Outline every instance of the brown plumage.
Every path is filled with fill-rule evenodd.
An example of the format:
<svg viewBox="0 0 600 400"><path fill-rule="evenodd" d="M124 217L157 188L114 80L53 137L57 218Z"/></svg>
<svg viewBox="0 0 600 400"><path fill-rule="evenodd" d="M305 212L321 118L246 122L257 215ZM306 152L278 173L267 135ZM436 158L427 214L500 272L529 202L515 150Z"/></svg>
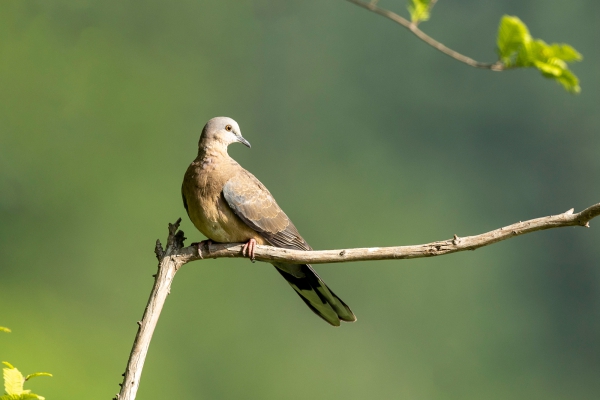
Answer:
<svg viewBox="0 0 600 400"><path fill-rule="evenodd" d="M188 168L185 174L182 189L183 202L191 220L198 230L211 240L224 243L255 241L259 244L301 250L312 250L263 184L249 172L244 169L227 154L227 145L238 141L249 147L251 146L241 135L238 124L232 118L218 117L210 120L203 129L200 140L198 155ZM332 325L339 326L341 321L355 322L356 318L348 306L331 291L308 264L273 263L277 270L285 278L311 310ZM249 253L253 253L253 246L249 247Z"/></svg>

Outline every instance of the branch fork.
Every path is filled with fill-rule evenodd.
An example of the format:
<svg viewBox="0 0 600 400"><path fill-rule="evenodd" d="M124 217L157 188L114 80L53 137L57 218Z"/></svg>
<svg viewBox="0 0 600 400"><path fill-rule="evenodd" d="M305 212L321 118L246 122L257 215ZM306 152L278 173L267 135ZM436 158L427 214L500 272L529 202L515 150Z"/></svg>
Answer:
<svg viewBox="0 0 600 400"><path fill-rule="evenodd" d="M461 237L455 234L452 239L418 245L406 246L345 249L316 251L305 251L286 249L257 245L254 253L257 260L267 262L284 262L317 264L322 263L340 263L358 261L396 259L406 259L438 256L468 250L473 250L520 235L537 231L555 228L574 226L590 227L589 222L600 215L600 202L576 214L573 208L561 214L539 218L517 223L478 235ZM184 233L179 229L181 218L173 224L169 224L169 233L165 250L158 239L154 251L159 261L158 270L154 276L155 280L142 320L137 322L138 328L119 394L113 400L134 400L140 383L141 374L152 336L176 272L183 265L193 261L211 258L244 258L243 250L244 243L214 244L210 246L192 246L184 247Z"/></svg>

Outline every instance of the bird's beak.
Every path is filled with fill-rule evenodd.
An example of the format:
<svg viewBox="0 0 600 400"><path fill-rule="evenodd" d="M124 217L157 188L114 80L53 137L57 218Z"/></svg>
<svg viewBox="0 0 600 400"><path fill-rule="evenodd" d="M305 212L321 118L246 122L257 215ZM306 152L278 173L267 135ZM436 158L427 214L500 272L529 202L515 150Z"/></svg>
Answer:
<svg viewBox="0 0 600 400"><path fill-rule="evenodd" d="M251 144L244 138L240 135L237 136L237 141L243 144L249 148L251 148Z"/></svg>

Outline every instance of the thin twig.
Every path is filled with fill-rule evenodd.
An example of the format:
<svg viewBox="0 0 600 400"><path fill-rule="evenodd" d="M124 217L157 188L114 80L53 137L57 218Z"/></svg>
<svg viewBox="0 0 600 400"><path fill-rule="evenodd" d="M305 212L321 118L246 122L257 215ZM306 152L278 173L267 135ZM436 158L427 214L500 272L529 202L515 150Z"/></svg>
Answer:
<svg viewBox="0 0 600 400"><path fill-rule="evenodd" d="M561 214L539 218L517 223L475 236L460 237L456 235L451 239L419 245L407 246L316 251L304 251L284 249L267 246L257 246L255 250L255 258L260 261L270 262L317 263L340 263L356 261L417 258L437 256L468 250L472 250L527 233L548 229L573 226L589 227L589 221L600 215L600 202L578 213L573 213L573 209ZM142 370L152 336L175 274L182 265L197 260L212 258L242 258L242 244L214 244L199 249L195 246L183 247L183 232L178 230L180 219L174 224L169 224L169 234L166 250L163 250L158 240L155 251L160 263L152 291L137 333L125 373L121 390L115 399L122 400L134 400L139 386Z"/></svg>
<svg viewBox="0 0 600 400"><path fill-rule="evenodd" d="M483 63L461 54L449 48L431 37L419 29L417 24L413 23L399 15L391 11L379 7L375 4L359 0L346 0L359 6L391 20L404 27L426 43L447 55L457 60L473 67L492 70L493 71L502 71L506 69L505 65L500 61L493 63ZM432 1L433 5L429 4L431 9L436 1Z"/></svg>
<svg viewBox="0 0 600 400"><path fill-rule="evenodd" d="M437 0L431 0L428 7L428 11L431 12L437 2Z"/></svg>

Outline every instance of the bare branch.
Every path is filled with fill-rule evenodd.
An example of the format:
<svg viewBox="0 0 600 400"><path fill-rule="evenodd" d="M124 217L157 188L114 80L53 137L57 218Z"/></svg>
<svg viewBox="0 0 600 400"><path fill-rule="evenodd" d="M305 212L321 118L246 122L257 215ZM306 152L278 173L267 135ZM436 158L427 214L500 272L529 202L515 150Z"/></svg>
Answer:
<svg viewBox="0 0 600 400"><path fill-rule="evenodd" d="M495 71L502 71L506 69L505 65L500 61L493 63L483 63L461 54L449 48L431 37L419 29L416 23L413 23L399 15L389 10L378 7L376 3L359 0L346 0L361 7L387 18L404 27L420 39L431 46L445 54L457 60L473 67ZM435 4L436 0L430 3L430 10Z"/></svg>
<svg viewBox="0 0 600 400"><path fill-rule="evenodd" d="M167 296L170 292L170 287L176 272L182 264L177 255L183 245L183 232L178 230L181 218L174 224L169 224L169 233L166 250L162 249L161 243L157 240L155 252L159 260L158 272L155 276L155 280L142 320L137 322L138 329L129 358L120 392L113 400L134 400L139 386L142 371L152 336Z"/></svg>
<svg viewBox="0 0 600 400"><path fill-rule="evenodd" d="M325 263L337 263L357 261L418 258L436 256L468 250L472 250L527 233L548 229L573 226L589 227L589 221L600 215L600 202L578 213L573 213L573 209L561 214L539 218L517 223L475 236L460 237L456 235L451 239L419 245L407 246L316 251L303 251L284 249L267 246L257 246L255 252L256 259L264 262ZM180 219L174 224L169 224L169 235L165 251L157 240L155 252L159 260L158 272L142 320L138 322L139 327L124 376L121 391L114 399L121 400L135 400L144 363L152 336L175 274L180 267L188 262L210 258L242 258L242 244L218 244L206 245L199 249L195 246L183 247L184 233L178 230Z"/></svg>
<svg viewBox="0 0 600 400"><path fill-rule="evenodd" d="M517 223L478 235L462 237L455 236L451 239L418 245L390 247L361 248L314 251L304 251L278 248L267 246L257 246L255 252L255 260L269 262L287 262L317 264L326 263L339 263L357 261L407 259L437 256L468 250L473 250L520 235L537 231L555 228L574 226L589 227L589 221L600 214L600 202L578 213L574 214L572 209L561 214L539 218ZM209 249L202 249L201 257L195 248L190 247L182 248L175 257L181 260L182 264L201 259L214 258L226 258L243 257L241 253L241 244L212 244Z"/></svg>

